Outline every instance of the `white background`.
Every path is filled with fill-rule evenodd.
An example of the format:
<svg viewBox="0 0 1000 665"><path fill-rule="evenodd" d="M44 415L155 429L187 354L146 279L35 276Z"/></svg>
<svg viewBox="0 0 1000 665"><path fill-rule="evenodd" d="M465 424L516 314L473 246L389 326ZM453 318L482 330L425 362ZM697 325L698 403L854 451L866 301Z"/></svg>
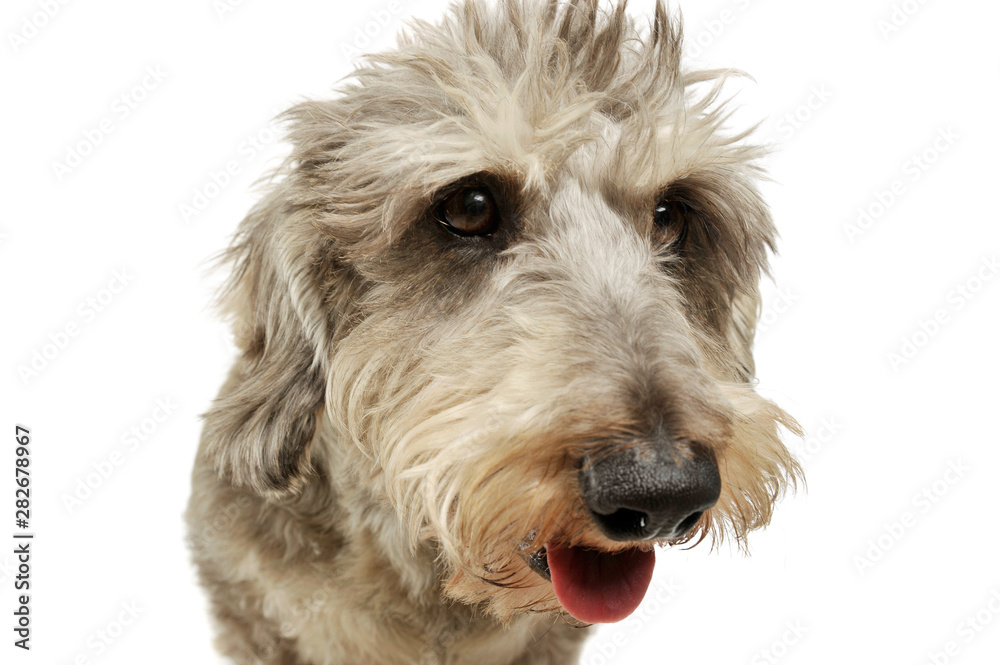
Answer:
<svg viewBox="0 0 1000 665"><path fill-rule="evenodd" d="M581 663L994 664L1000 660L1000 583L997 484L998 334L1000 227L997 209L998 3L896 0L897 14L892 1L694 0L683 4L692 66L739 66L756 79L740 85L740 123L765 118L762 134L782 147L766 163L774 181L764 186L782 234L757 352L761 390L797 415L809 437L795 446L807 472L809 491L784 500L770 529L752 536L750 558L724 547L660 553L654 591L633 620L598 630ZM345 53L367 26L373 34L361 50L388 47L406 17L437 18L444 2L400 0L400 11L388 14L389 0L322 2L249 0L230 6L209 0L145 3L106 0L52 5L46 18L41 1L7 0L0 15L2 75L0 265L3 320L2 403L0 535L0 662L67 663L214 663L206 602L188 562L181 519L200 422L233 357L226 331L208 307L218 276L206 276L207 265L256 198L251 186L284 152L269 119L304 97L325 97L352 65ZM13 648L13 451L15 423L32 428L33 651ZM98 144L61 179L53 168L105 122ZM205 209L186 221L179 206L194 204L197 191L210 196ZM161 424L151 421L158 399L177 405ZM220 188L210 184L229 161L240 171ZM50 355L34 376L22 375L37 352ZM122 441L133 427L147 430L136 446ZM123 93L135 106L123 117ZM110 282L125 270L128 286ZM371 12L392 18L380 27ZM860 228L859 208L872 215Z"/></svg>

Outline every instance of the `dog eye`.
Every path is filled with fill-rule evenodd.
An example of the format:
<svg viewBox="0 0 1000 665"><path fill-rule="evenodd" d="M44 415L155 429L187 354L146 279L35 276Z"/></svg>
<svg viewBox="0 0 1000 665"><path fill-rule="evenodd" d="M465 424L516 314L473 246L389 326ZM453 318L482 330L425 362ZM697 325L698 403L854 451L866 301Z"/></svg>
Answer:
<svg viewBox="0 0 1000 665"><path fill-rule="evenodd" d="M487 189L479 187L465 187L451 194L438 205L435 217L450 231L461 236L478 236L489 235L497 230L499 218L494 200Z"/></svg>
<svg viewBox="0 0 1000 665"><path fill-rule="evenodd" d="M688 225L687 220L690 210L688 206L678 201L662 200L656 204L654 215L654 224L660 232L664 242L669 245L682 246L687 236Z"/></svg>

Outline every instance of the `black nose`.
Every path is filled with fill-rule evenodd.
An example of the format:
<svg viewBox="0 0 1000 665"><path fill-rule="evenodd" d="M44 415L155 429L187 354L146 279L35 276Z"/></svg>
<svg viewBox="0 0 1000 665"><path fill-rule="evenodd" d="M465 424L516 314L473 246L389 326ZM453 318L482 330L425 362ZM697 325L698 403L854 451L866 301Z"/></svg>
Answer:
<svg viewBox="0 0 1000 665"><path fill-rule="evenodd" d="M586 460L579 474L583 497L597 525L608 538L619 541L631 541L658 538L679 538L689 531L698 521L702 514L717 502L721 489L721 482L714 456L707 448L698 444L676 444L672 442L643 443L635 444L609 454Z"/></svg>

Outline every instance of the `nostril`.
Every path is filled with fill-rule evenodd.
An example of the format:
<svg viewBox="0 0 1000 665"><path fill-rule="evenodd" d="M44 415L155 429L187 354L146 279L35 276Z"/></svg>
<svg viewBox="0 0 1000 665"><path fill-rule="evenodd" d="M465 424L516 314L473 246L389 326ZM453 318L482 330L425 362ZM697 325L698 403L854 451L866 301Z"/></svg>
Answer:
<svg viewBox="0 0 1000 665"><path fill-rule="evenodd" d="M606 534L613 538L620 539L641 539L646 537L649 520L647 513L626 508L622 508L606 515L591 511L595 520Z"/></svg>
<svg viewBox="0 0 1000 665"><path fill-rule="evenodd" d="M693 513L680 522L680 523L675 530L674 536L678 538L688 533L695 525L699 520L703 514L703 511L698 511Z"/></svg>

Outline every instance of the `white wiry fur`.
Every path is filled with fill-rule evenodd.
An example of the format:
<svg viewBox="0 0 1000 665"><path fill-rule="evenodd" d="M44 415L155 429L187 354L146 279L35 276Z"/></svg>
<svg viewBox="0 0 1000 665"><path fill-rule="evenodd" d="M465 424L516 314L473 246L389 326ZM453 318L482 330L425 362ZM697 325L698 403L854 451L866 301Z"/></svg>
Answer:
<svg viewBox="0 0 1000 665"><path fill-rule="evenodd" d="M558 664L571 663L586 630L564 613L549 582L530 568L525 558L549 541L619 551L591 521L577 485L580 460L613 444L667 431L672 439L696 442L713 452L722 480L722 497L682 541L728 533L738 540L769 521L774 503L800 470L779 439L779 426L798 431L792 418L755 392L751 348L759 301L757 284L776 234L755 185L761 150L722 129L728 115L718 96L728 71L681 72L679 29L660 3L648 28L626 14L624 3L605 9L595 0L502 0L493 6L473 0L455 6L439 25L416 23L394 51L370 57L334 100L303 103L287 112L292 154L261 203L245 219L227 256L234 273L222 300L243 351L207 418L188 513L192 549L219 625L219 648L239 663L384 664L393 663ZM444 196L469 181L492 191L502 212L500 228L488 237L460 238L443 229L434 212ZM652 222L659 201L676 203L686 229L684 244Z"/></svg>

